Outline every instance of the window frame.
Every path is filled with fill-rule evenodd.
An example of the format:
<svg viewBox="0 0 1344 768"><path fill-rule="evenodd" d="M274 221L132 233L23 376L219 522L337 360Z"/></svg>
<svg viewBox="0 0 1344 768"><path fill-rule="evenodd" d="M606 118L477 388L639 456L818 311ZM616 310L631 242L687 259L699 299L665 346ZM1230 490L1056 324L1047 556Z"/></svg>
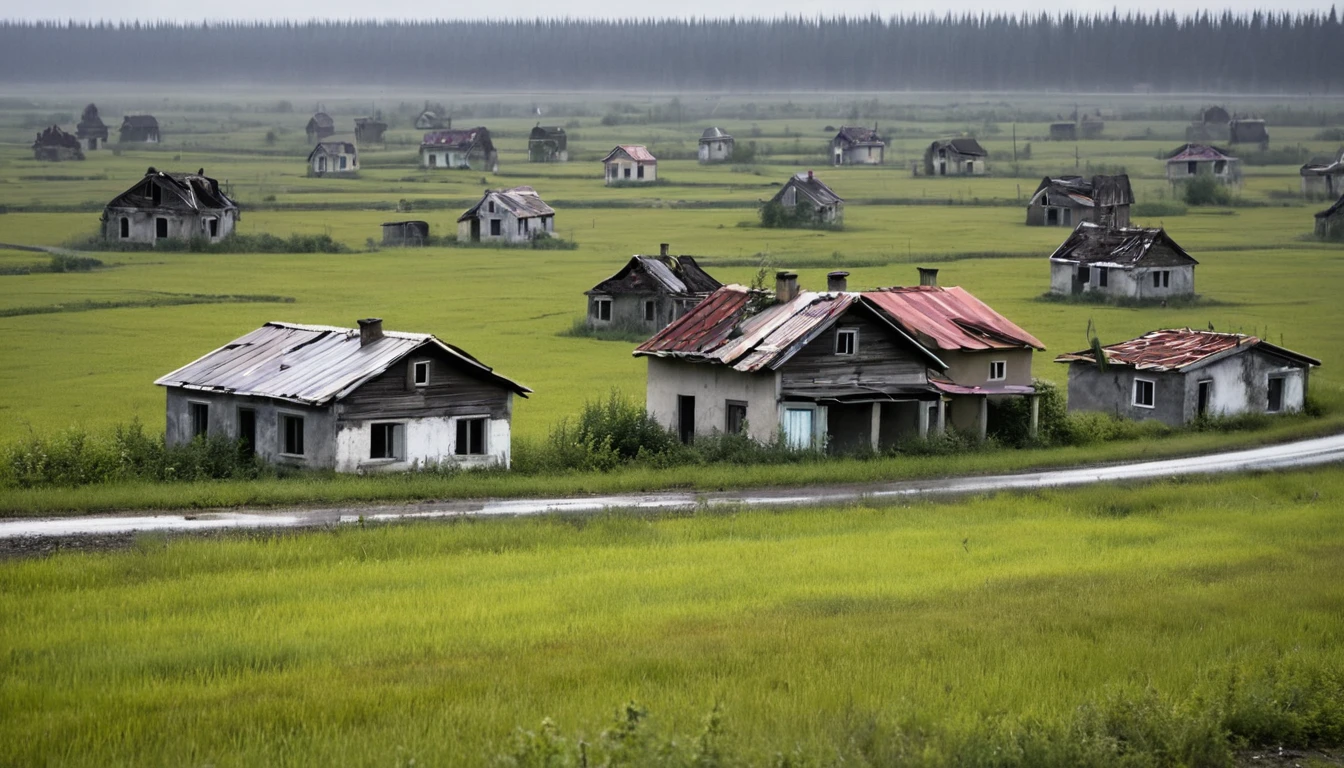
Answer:
<svg viewBox="0 0 1344 768"><path fill-rule="evenodd" d="M859 347L859 329L854 327L847 328L837 328L835 336L833 352L836 356L852 357L857 355ZM847 345L844 343L845 338L849 340ZM848 345L848 349L843 349Z"/></svg>
<svg viewBox="0 0 1344 768"><path fill-rule="evenodd" d="M405 460L405 433L406 421L381 421L369 423L369 461L395 462ZM375 440L374 435L379 428L390 432L390 440L388 434L384 434L382 441L385 455L379 456L374 455Z"/></svg>
<svg viewBox="0 0 1344 768"><path fill-rule="evenodd" d="M656 319L656 301L653 299L645 299L643 302L643 318L645 322L654 322Z"/></svg>
<svg viewBox="0 0 1344 768"><path fill-rule="evenodd" d="M747 423L749 405L746 401L727 399L725 403L725 419L724 428L725 434L745 434Z"/></svg>
<svg viewBox="0 0 1344 768"><path fill-rule="evenodd" d="M453 419L454 425L454 439L453 452L455 456L463 457L472 456L489 456L489 422L490 418L488 414L481 414L457 417ZM478 451L471 451L471 425L475 423L480 423L480 445ZM462 434L465 427L466 433L466 446L463 445Z"/></svg>
<svg viewBox="0 0 1344 768"><path fill-rule="evenodd" d="M208 437L209 431L209 417L210 405L208 401L194 400L187 400L191 439L198 437ZM203 414L203 419L198 424L198 413Z"/></svg>
<svg viewBox="0 0 1344 768"><path fill-rule="evenodd" d="M989 369L987 381L1005 381L1007 377L1007 359L1000 360L991 360L989 363ZM999 375L995 376L996 366L999 370Z"/></svg>
<svg viewBox="0 0 1344 768"><path fill-rule="evenodd" d="M431 360L426 359L413 361L411 367L411 382L414 387L419 388L429 386L431 379ZM424 373L423 381L420 375L422 369Z"/></svg>
<svg viewBox="0 0 1344 768"><path fill-rule="evenodd" d="M1284 399L1286 387L1286 376L1281 373L1267 375L1266 408L1266 413L1280 413L1284 411ZM1276 381L1278 385L1278 399L1277 408L1274 400Z"/></svg>
<svg viewBox="0 0 1344 768"><path fill-rule="evenodd" d="M1148 379L1135 377L1133 381L1131 396L1131 406L1136 407L1150 409L1155 409L1156 397L1156 381L1152 379ZM1149 402L1145 404L1141 402L1139 396L1141 383L1148 386Z"/></svg>
<svg viewBox="0 0 1344 768"><path fill-rule="evenodd" d="M278 440L277 453L283 457L302 458L306 457L306 422L304 414L288 411L277 411L278 426L277 435ZM299 426L298 433L298 452L291 452L289 441L289 426L292 421L297 421Z"/></svg>
<svg viewBox="0 0 1344 768"><path fill-rule="evenodd" d="M592 305L592 318L597 321L610 322L612 317L612 297L594 297Z"/></svg>
<svg viewBox="0 0 1344 768"><path fill-rule="evenodd" d="M502 236L502 219L490 219L489 236L494 237L498 237Z"/></svg>

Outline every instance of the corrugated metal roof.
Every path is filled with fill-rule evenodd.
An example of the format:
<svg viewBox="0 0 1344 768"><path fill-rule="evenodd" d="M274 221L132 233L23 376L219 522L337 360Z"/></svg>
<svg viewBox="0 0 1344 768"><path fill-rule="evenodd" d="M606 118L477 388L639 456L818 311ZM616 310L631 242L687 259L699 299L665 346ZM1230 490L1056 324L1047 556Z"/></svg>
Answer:
<svg viewBox="0 0 1344 768"><path fill-rule="evenodd" d="M1124 228L1108 227L1090 222L1081 222L1064 242L1051 254L1050 259L1086 264L1112 266L1120 268L1197 265L1198 261L1192 257L1161 228Z"/></svg>
<svg viewBox="0 0 1344 768"><path fill-rule="evenodd" d="M940 148L950 148L962 155L975 156L983 156L987 157L988 154L975 138L964 137L944 140L935 140L931 145L930 149L935 151Z"/></svg>
<svg viewBox="0 0 1344 768"><path fill-rule="evenodd" d="M842 139L848 144L861 146L865 145L880 146L886 146L876 129L859 126L841 126L836 137Z"/></svg>
<svg viewBox="0 0 1344 768"><path fill-rule="evenodd" d="M1031 347L1042 350L1046 347L1040 341L960 287L914 286L888 288L862 294L924 345L944 350L977 350Z"/></svg>
<svg viewBox="0 0 1344 768"><path fill-rule="evenodd" d="M1108 365L1131 366L1137 370L1166 371L1178 371L1245 350L1256 348L1307 366L1319 366L1321 361L1263 341L1256 337L1243 334L1200 331L1185 328L1153 331L1131 340L1103 347ZM1057 356L1055 363L1097 363L1093 351L1089 350Z"/></svg>
<svg viewBox="0 0 1344 768"><path fill-rule="evenodd" d="M523 396L531 390L496 373L465 352L430 335L387 331L380 340L361 346L359 329L271 322L154 381L156 385L279 399L309 405L323 405L346 395L415 350L428 345L435 346L473 372Z"/></svg>
<svg viewBox="0 0 1344 768"><path fill-rule="evenodd" d="M1168 163L1191 161L1237 160L1228 151L1211 145L1188 143L1180 147L1168 156Z"/></svg>
<svg viewBox="0 0 1344 768"><path fill-rule="evenodd" d="M677 356L698 357L722 344L730 335L742 317L752 294L746 286L731 284L716 290L692 310L664 328L636 349L634 355Z"/></svg>
<svg viewBox="0 0 1344 768"><path fill-rule="evenodd" d="M652 155L644 145L619 145L603 158L604 163L609 161L619 152L623 152L633 160L641 162L656 162L656 158Z"/></svg>
<svg viewBox="0 0 1344 768"><path fill-rule="evenodd" d="M493 191L487 191L479 202L459 217L458 222L473 218L487 201L493 200L520 219L532 218L555 214L554 210L542 200L534 188L527 186L521 186L510 189Z"/></svg>
<svg viewBox="0 0 1344 768"><path fill-rule="evenodd" d="M772 199L772 201L781 201L787 190L791 188L795 189L797 193L817 206L829 206L844 201L835 192L809 171L795 174L780 189Z"/></svg>
<svg viewBox="0 0 1344 768"><path fill-rule="evenodd" d="M633 293L637 294L658 293L676 295L703 295L723 287L720 282L701 269L692 256L653 256L635 255L616 273L598 283L586 294Z"/></svg>
<svg viewBox="0 0 1344 768"><path fill-rule="evenodd" d="M717 127L712 127L704 130L700 140L702 142L711 141L717 139L732 139L733 137Z"/></svg>

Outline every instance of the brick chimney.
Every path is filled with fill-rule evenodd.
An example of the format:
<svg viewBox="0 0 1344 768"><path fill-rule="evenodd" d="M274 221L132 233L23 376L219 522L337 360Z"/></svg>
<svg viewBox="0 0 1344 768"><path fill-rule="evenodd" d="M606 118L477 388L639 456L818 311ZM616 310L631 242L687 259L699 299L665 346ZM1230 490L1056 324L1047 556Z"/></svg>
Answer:
<svg viewBox="0 0 1344 768"><path fill-rule="evenodd" d="M368 318L358 320L361 347L367 346L383 338L382 318Z"/></svg>
<svg viewBox="0 0 1344 768"><path fill-rule="evenodd" d="M846 271L833 271L827 274L827 290L830 292L843 292L847 291L847 278L850 273Z"/></svg>
<svg viewBox="0 0 1344 768"><path fill-rule="evenodd" d="M660 243L660 255L665 257L669 255L670 243Z"/></svg>
<svg viewBox="0 0 1344 768"><path fill-rule="evenodd" d="M918 267L920 282L920 286L927 286L938 287L938 274L939 270L935 268L930 268Z"/></svg>
<svg viewBox="0 0 1344 768"><path fill-rule="evenodd" d="M798 277L796 273L789 271L780 271L776 273L776 301L781 304L786 303L794 299L799 293Z"/></svg>

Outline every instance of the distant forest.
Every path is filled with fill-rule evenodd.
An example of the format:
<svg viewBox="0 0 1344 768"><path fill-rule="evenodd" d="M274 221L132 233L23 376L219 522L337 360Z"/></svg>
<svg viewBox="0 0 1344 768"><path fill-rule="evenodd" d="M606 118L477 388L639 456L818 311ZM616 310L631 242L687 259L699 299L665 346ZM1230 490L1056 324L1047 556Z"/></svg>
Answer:
<svg viewBox="0 0 1344 768"><path fill-rule="evenodd" d="M1344 91L1344 31L1334 8L1327 14L1256 13L1248 15L955 16L895 18L736 20L579 20L170 24L0 23L0 79L12 82L224 83L398 85L479 90L596 90L620 88L693 91L816 91L939 90L1186 91L1323 93Z"/></svg>

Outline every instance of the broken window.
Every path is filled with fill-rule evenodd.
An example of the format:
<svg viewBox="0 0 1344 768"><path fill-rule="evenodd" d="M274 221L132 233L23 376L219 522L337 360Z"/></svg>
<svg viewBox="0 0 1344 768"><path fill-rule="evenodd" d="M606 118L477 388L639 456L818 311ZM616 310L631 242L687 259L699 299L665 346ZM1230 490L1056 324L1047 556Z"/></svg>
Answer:
<svg viewBox="0 0 1344 768"><path fill-rule="evenodd" d="M1220 175L1225 173L1227 164L1226 161L1219 160L1215 162L1214 167L1214 173Z"/></svg>
<svg viewBox="0 0 1344 768"><path fill-rule="evenodd" d="M1006 379L1006 361L1000 360L989 362L989 371L988 380L993 381L1001 381Z"/></svg>
<svg viewBox="0 0 1344 768"><path fill-rule="evenodd" d="M1198 166L1196 161L1190 161L1187 165L1187 171L1188 175L1196 175Z"/></svg>
<svg viewBox="0 0 1344 768"><path fill-rule="evenodd" d="M1078 283L1087 284L1090 278L1090 268L1086 266L1080 266L1078 269Z"/></svg>
<svg viewBox="0 0 1344 768"><path fill-rule="evenodd" d="M151 183L150 187L151 187L150 195L153 206L159 206L162 201L162 194L161 189L158 184Z"/></svg>
<svg viewBox="0 0 1344 768"><path fill-rule="evenodd" d="M1047 225L1059 225L1059 209L1055 208L1048 208L1046 212L1046 221Z"/></svg>
<svg viewBox="0 0 1344 768"><path fill-rule="evenodd" d="M1284 378L1280 376L1271 376L1268 380L1267 395L1268 393L1267 412L1280 412L1283 408Z"/></svg>
<svg viewBox="0 0 1344 768"><path fill-rule="evenodd" d="M645 322L653 322L655 319L655 301L651 299L646 299L643 304L643 314Z"/></svg>
<svg viewBox="0 0 1344 768"><path fill-rule="evenodd" d="M456 455L484 455L486 451L486 424L489 419L485 417L458 419L456 423L456 441L454 451Z"/></svg>
<svg viewBox="0 0 1344 768"><path fill-rule="evenodd" d="M835 355L853 356L857 350L858 329L855 328L837 329L835 340Z"/></svg>
<svg viewBox="0 0 1344 768"><path fill-rule="evenodd" d="M423 361L416 361L413 365L413 382L416 387L428 386L430 379L430 361L425 360Z"/></svg>
<svg viewBox="0 0 1344 768"><path fill-rule="evenodd" d="M207 403L195 402L188 402L188 408L190 420L191 437L203 437L208 434L209 418L209 407Z"/></svg>
<svg viewBox="0 0 1344 768"><path fill-rule="evenodd" d="M165 218L159 217L155 219L155 228L156 238L168 238L168 220Z"/></svg>
<svg viewBox="0 0 1344 768"><path fill-rule="evenodd" d="M294 456L304 456L304 417L288 414L280 414L281 424L280 436L281 442L281 453Z"/></svg>
<svg viewBox="0 0 1344 768"><path fill-rule="evenodd" d="M594 298L592 304L592 317L597 320L602 321L611 321L612 301L610 298Z"/></svg>
<svg viewBox="0 0 1344 768"><path fill-rule="evenodd" d="M1099 267L1097 272L1098 280L1098 287L1108 287L1108 268L1104 267Z"/></svg>
<svg viewBox="0 0 1344 768"><path fill-rule="evenodd" d="M501 220L497 219L492 219L490 222L490 235L497 237L501 235Z"/></svg>
<svg viewBox="0 0 1344 768"><path fill-rule="evenodd" d="M495 213L495 203L492 199L488 204L488 213Z"/></svg>
<svg viewBox="0 0 1344 768"><path fill-rule="evenodd" d="M370 459L399 459L404 456L403 445L404 424L396 423L375 423L370 425Z"/></svg>
<svg viewBox="0 0 1344 768"><path fill-rule="evenodd" d="M725 404L725 434L743 434L747 419L747 403L743 401L727 400Z"/></svg>
<svg viewBox="0 0 1344 768"><path fill-rule="evenodd" d="M1149 380L1136 378L1134 381L1133 392L1133 405L1138 407L1153 408L1155 400L1155 385L1153 381Z"/></svg>
<svg viewBox="0 0 1344 768"><path fill-rule="evenodd" d="M211 218L207 220L207 226L209 237L213 239L218 237L219 232L218 219Z"/></svg>
<svg viewBox="0 0 1344 768"><path fill-rule="evenodd" d="M255 453L256 430L256 411L248 408L239 408L237 412L238 420L237 439L246 455L251 455Z"/></svg>
<svg viewBox="0 0 1344 768"><path fill-rule="evenodd" d="M130 228L129 219L124 216L120 218L120 238L129 238L130 234Z"/></svg>
<svg viewBox="0 0 1344 768"><path fill-rule="evenodd" d="M1213 380L1204 380L1198 382L1197 397L1197 416L1203 417L1207 415L1210 407L1213 383Z"/></svg>

